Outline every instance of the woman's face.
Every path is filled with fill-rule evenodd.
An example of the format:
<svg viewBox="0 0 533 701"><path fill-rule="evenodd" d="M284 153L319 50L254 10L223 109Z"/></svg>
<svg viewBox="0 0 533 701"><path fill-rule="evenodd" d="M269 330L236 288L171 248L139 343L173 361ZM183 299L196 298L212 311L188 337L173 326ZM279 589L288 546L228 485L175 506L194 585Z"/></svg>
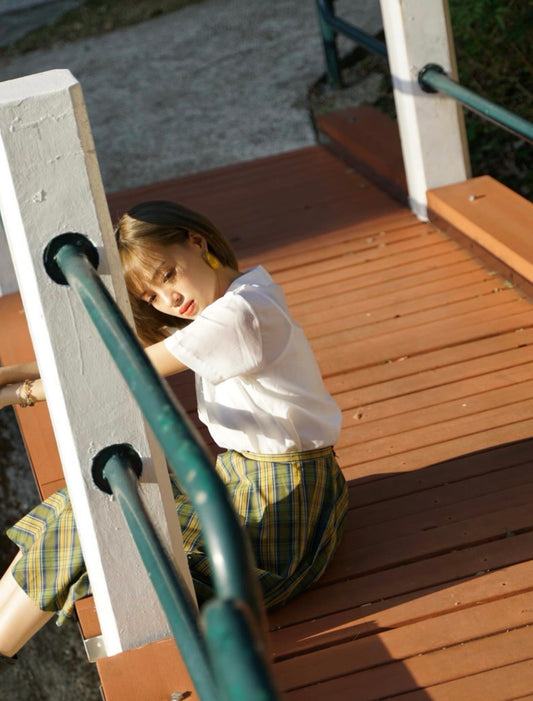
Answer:
<svg viewBox="0 0 533 701"><path fill-rule="evenodd" d="M143 269L140 276L142 289L135 295L162 313L188 320L194 319L210 304L223 294L217 273L204 261L203 254L208 248L202 236L190 233L188 239L182 244L176 244L154 248L150 257L153 263Z"/></svg>

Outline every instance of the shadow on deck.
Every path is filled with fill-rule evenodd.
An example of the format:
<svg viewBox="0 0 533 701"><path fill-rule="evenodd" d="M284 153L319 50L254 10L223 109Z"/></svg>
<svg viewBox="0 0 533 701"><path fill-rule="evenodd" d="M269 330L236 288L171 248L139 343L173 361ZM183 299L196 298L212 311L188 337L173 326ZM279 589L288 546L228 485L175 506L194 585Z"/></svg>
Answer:
<svg viewBox="0 0 533 701"><path fill-rule="evenodd" d="M377 186L355 169L362 158L366 177L382 158L396 194L402 187L402 173L386 144L394 143L370 131L368 142L353 132L354 118L341 125L332 118L337 132L333 143L113 195L109 201L113 217L142 199L173 199L205 213L228 235L244 268L261 262L284 287L293 314L308 333L328 387L342 408L344 421L337 452L350 486L350 513L341 550L320 582L288 605L269 615L275 674L288 701L306 701L319 695L339 701L396 698L410 700L533 698L533 531L531 457L533 426L533 307L523 293L433 224L421 222L381 188ZM169 641L98 661L106 700L168 698L178 688L192 688ZM42 429L46 408L18 414L33 463L48 466L37 477L44 494L57 488L62 476L52 440ZM25 331L16 296L0 301L0 314L18 326L0 348L5 364L20 358L21 336ZM190 374L170 380L184 406L194 417L194 393ZM89 601L79 611L86 637L98 632ZM374 138L373 164L358 150Z"/></svg>

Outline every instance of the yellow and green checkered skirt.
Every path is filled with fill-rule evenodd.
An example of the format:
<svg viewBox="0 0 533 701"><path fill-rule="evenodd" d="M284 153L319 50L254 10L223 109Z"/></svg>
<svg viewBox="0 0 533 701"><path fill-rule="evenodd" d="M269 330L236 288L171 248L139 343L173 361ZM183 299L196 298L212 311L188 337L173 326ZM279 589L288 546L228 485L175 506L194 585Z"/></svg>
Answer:
<svg viewBox="0 0 533 701"><path fill-rule="evenodd" d="M271 608L282 604L317 580L321 576L339 544L347 509L347 487L332 450L328 449L280 455L241 454L235 451L227 451L217 457L216 470L228 489L236 511L249 537L266 606ZM91 593L68 493L66 487L53 494L7 531L7 535L20 548L22 555L12 571L16 580L41 610L57 611L59 625L72 616L75 601ZM190 569L200 599L204 599L210 592L209 564L203 544L199 520L192 506L171 475L175 501Z"/></svg>

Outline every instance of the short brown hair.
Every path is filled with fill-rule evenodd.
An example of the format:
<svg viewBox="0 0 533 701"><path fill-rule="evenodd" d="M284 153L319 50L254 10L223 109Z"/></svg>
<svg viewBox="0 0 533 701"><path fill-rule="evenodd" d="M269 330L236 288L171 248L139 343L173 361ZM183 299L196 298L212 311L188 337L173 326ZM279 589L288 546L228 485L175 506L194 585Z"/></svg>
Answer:
<svg viewBox="0 0 533 701"><path fill-rule="evenodd" d="M206 241L208 249L225 266L238 270L237 259L229 243L215 225L208 219L202 215L181 205L168 201L160 200L144 202L136 205L122 216L115 231L116 240L128 290L138 335L145 344L155 343L168 336L171 328L180 328L190 322L159 312L138 297L138 278L135 273L140 261L149 261L154 248L176 244L183 244L191 233L201 234Z"/></svg>

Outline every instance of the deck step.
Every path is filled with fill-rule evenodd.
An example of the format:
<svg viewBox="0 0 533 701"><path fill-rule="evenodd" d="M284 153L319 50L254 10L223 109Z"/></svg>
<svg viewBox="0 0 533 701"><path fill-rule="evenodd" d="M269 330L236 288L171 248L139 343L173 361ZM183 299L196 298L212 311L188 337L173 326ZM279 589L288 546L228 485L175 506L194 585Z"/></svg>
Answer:
<svg viewBox="0 0 533 701"><path fill-rule="evenodd" d="M489 176L481 176L464 182L441 187L428 191L428 206L431 220L441 229L453 236L488 264L498 269L507 279L521 287L529 296L533 296L533 202L529 201Z"/></svg>
<svg viewBox="0 0 533 701"><path fill-rule="evenodd" d="M398 126L395 120L370 105L362 105L358 107L344 109L319 115L315 119L315 124L321 142L334 153L351 164L383 190L402 202L407 202L407 187Z"/></svg>

